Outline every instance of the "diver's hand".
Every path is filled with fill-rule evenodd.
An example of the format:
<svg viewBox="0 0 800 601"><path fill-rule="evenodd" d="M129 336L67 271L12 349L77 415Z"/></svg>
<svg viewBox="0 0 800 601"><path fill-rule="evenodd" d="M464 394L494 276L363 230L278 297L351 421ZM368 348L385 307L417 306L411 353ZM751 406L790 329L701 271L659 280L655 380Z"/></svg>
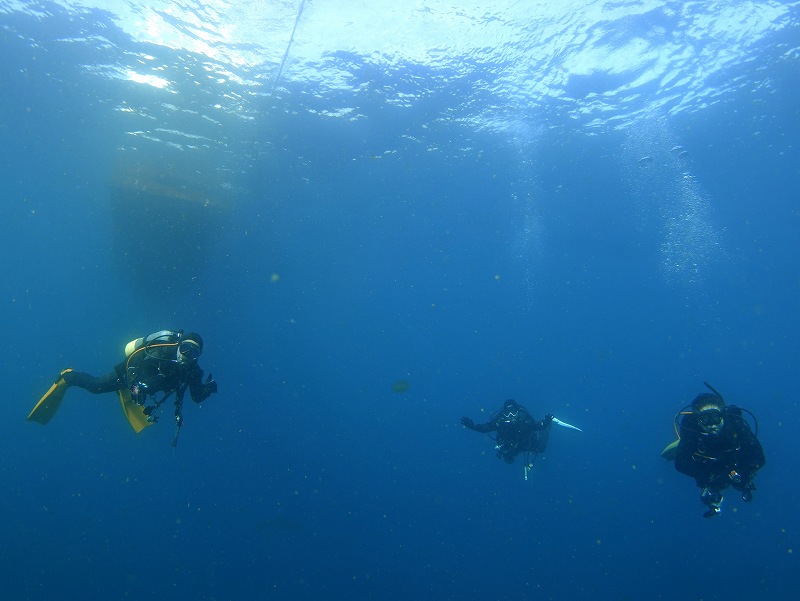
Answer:
<svg viewBox="0 0 800 601"><path fill-rule="evenodd" d="M212 395L210 394L216 393L218 389L217 382L213 380L213 375L209 374L204 385L204 392L206 397Z"/></svg>
<svg viewBox="0 0 800 601"><path fill-rule="evenodd" d="M543 421L543 428L548 428L546 427L550 426L554 419L554 416L551 414L546 414Z"/></svg>
<svg viewBox="0 0 800 601"><path fill-rule="evenodd" d="M468 417L462 417L461 422L461 424L465 427L469 429L474 429L475 426L473 420Z"/></svg>

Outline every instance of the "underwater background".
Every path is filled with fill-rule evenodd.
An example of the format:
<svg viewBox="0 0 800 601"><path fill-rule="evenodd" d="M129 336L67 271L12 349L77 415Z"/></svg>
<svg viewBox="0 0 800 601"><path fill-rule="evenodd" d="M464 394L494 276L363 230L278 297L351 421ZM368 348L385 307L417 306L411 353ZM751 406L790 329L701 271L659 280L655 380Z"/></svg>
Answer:
<svg viewBox="0 0 800 601"><path fill-rule="evenodd" d="M5 599L303 599L690 600L791 598L798 586L798 305L800 289L800 2L533 0L529 2L420 0L0 1L0 225L3 406L0 595ZM219 382L219 392L199 406L187 402L178 447L170 409L139 436L126 423L116 397L72 389L47 427L24 418L65 366L102 375L122 359L127 341L166 328L200 332L206 341L200 365ZM767 460L750 505L730 493L718 518L703 520L698 488L659 456L674 436L673 419L706 382L756 415ZM584 431L557 428L526 481L519 461L509 466L495 457L492 440L460 426L461 415L483 422L507 398L515 398L539 419L549 412Z"/></svg>

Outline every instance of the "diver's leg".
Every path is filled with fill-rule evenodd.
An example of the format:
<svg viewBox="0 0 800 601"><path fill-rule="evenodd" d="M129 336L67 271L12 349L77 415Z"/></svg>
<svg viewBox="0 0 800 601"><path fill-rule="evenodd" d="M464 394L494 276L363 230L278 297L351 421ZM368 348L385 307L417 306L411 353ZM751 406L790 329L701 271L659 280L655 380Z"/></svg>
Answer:
<svg viewBox="0 0 800 601"><path fill-rule="evenodd" d="M549 426L543 430L539 431L535 433L536 439L535 452L540 453L545 451L548 443L550 431L550 427Z"/></svg>
<svg viewBox="0 0 800 601"><path fill-rule="evenodd" d="M717 515L721 512L721 506L723 499L722 493L718 490L708 488L704 488L701 492L701 500L709 509L702 515L707 518Z"/></svg>
<svg viewBox="0 0 800 601"><path fill-rule="evenodd" d="M100 377L96 377L84 372L76 372L72 371L63 375L64 379L69 386L76 386L84 389L94 394L100 394L115 391L124 387L124 382L121 382L117 372L115 371Z"/></svg>

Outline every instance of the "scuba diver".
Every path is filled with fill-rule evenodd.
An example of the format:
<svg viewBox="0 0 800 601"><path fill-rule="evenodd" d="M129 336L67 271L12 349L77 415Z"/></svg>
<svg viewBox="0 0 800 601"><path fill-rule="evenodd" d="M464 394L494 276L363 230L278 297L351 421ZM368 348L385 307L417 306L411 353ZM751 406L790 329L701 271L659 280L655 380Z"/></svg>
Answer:
<svg viewBox="0 0 800 601"><path fill-rule="evenodd" d="M513 399L505 400L503 407L492 415L488 422L481 424L476 424L468 417L462 417L461 422L466 428L483 433L497 432L495 437L497 457L502 459L507 463L513 463L515 457L523 452L540 453L544 451L546 447L553 416L548 414L541 422L536 421L527 410Z"/></svg>
<svg viewBox="0 0 800 601"><path fill-rule="evenodd" d="M503 407L492 415L487 423L476 424L468 417L462 417L461 423L464 427L479 432L486 433L497 432L493 438L496 444L497 457L510 464L520 454L525 453L524 475L526 480L536 455L543 452L546 448L552 423L555 423L576 430L580 429L555 419L552 414L547 414L542 421L537 421L527 410L513 399L505 400Z"/></svg>
<svg viewBox="0 0 800 601"><path fill-rule="evenodd" d="M203 383L203 371L196 362L203 349L203 341L199 334L179 331L162 330L148 336L133 340L125 346L125 360L116 366L110 374L98 377L69 368L62 371L52 386L39 401L28 416L27 420L47 424L59 408L68 387L75 386L96 394L117 391L125 415L134 431L138 433L158 420L156 410L169 398L174 395L176 430L173 446L177 444L178 435L183 422L182 411L185 392L189 391L193 402L200 403L217 391L217 383L210 374Z"/></svg>
<svg viewBox="0 0 800 601"><path fill-rule="evenodd" d="M722 491L730 486L741 493L744 502L751 502L755 475L765 462L764 452L757 438L758 428L755 416L748 410L732 405L726 405L721 395L710 384L703 382L712 393L699 393L691 404L680 411L675 417L675 429L679 439L667 446L661 454L668 460L674 460L676 470L694 478L701 491L701 500L708 508L702 516L708 518L720 514L723 498ZM755 433L744 416L745 412L753 419Z"/></svg>

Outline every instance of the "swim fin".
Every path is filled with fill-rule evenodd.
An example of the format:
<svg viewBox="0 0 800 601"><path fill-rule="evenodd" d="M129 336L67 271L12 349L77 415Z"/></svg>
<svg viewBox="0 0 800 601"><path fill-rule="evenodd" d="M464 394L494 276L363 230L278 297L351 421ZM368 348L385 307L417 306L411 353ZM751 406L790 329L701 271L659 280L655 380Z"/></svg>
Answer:
<svg viewBox="0 0 800 601"><path fill-rule="evenodd" d="M135 403L131 398L130 390L126 388L117 391L121 402L122 408L126 418L133 429L137 434L150 425L154 422L149 421L148 417L144 412L144 407Z"/></svg>
<svg viewBox="0 0 800 601"><path fill-rule="evenodd" d="M552 422L560 426L564 427L568 429L572 429L581 432L583 431L581 429L577 427L562 421L556 418L553 418Z"/></svg>
<svg viewBox="0 0 800 601"><path fill-rule="evenodd" d="M27 417L27 421L34 421L44 425L50 421L57 411L63 399L65 393L69 385L65 380L63 375L74 370L71 368L67 368L61 372L58 378L38 402Z"/></svg>
<svg viewBox="0 0 800 601"><path fill-rule="evenodd" d="M666 446L661 453L661 455L665 460L669 461L674 460L677 453L677 449L680 439L678 439Z"/></svg>

